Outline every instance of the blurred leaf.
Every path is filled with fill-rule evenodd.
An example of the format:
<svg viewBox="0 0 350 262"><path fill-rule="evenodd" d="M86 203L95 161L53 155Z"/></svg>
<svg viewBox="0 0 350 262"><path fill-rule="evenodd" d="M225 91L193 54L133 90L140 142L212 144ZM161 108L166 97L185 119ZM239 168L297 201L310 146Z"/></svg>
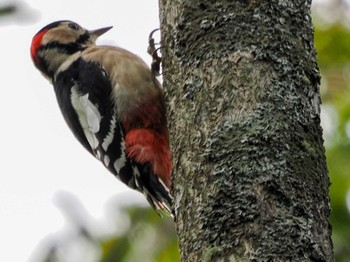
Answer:
<svg viewBox="0 0 350 262"><path fill-rule="evenodd" d="M332 67L336 67L343 66L349 63L350 53L350 31L340 24L336 24L329 27L323 28L316 27L315 32L315 45L318 51L318 58L319 66L325 69Z"/></svg>
<svg viewBox="0 0 350 262"><path fill-rule="evenodd" d="M167 246L155 257L154 262L161 262L180 261L179 247L178 246L177 239L175 239L171 242L170 242L168 246Z"/></svg>
<svg viewBox="0 0 350 262"><path fill-rule="evenodd" d="M102 251L103 255L100 261L101 262L122 261L127 257L127 255L130 251L130 243L129 245L127 238L124 236L120 236L122 237L118 237L110 239L104 242L102 242ZM117 260L115 259L118 258Z"/></svg>
<svg viewBox="0 0 350 262"><path fill-rule="evenodd" d="M317 47L319 64L324 83L326 83L326 91L323 95L323 100L332 105L335 109L337 113L336 130L334 142L330 148L326 148L327 161L331 181L330 194L332 211L331 216L331 222L333 230L333 238L336 261L341 262L345 262L350 261L350 215L346 205L346 195L350 188L350 140L346 133L346 125L350 119L350 91L349 87L350 73L350 31L344 26L340 24L335 24L326 28L315 28L315 46Z"/></svg>
<svg viewBox="0 0 350 262"><path fill-rule="evenodd" d="M17 6L11 5L6 5L8 6L4 6L0 7L0 16L7 15L9 15L15 12L17 8L15 7Z"/></svg>
<svg viewBox="0 0 350 262"><path fill-rule="evenodd" d="M121 262L144 262L148 261L153 262L173 262L180 261L176 233L175 235L174 224L170 218L161 218L150 208L129 208L124 210L129 214L131 222L129 230L124 235L102 241L102 257L100 262L112 262L116 261Z"/></svg>
<svg viewBox="0 0 350 262"><path fill-rule="evenodd" d="M339 145L327 150L327 154L328 166L330 172L332 184L330 189L331 195L332 204L333 208L336 206L341 206L345 207L345 196L350 186L350 178L349 174L350 166L350 145Z"/></svg>

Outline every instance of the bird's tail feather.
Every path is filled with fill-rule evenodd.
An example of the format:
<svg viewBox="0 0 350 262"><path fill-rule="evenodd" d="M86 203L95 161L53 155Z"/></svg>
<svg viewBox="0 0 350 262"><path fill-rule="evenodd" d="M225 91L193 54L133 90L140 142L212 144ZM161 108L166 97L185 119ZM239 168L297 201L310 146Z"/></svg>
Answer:
<svg viewBox="0 0 350 262"><path fill-rule="evenodd" d="M150 204L161 217L163 213L169 215L174 218L175 217L174 210L172 206L172 201L173 199L170 193L170 189L162 182L160 178L159 178L151 172L148 163L143 165L139 165L139 175L135 175L135 180L137 189L143 193Z"/></svg>

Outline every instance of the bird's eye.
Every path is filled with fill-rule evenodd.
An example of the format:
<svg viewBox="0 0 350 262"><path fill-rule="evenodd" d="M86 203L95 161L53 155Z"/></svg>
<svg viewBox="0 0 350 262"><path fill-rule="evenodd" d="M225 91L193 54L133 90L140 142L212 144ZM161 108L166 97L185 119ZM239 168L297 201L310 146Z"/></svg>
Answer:
<svg viewBox="0 0 350 262"><path fill-rule="evenodd" d="M70 23L69 22L68 27L74 30L79 30L79 26L75 23Z"/></svg>

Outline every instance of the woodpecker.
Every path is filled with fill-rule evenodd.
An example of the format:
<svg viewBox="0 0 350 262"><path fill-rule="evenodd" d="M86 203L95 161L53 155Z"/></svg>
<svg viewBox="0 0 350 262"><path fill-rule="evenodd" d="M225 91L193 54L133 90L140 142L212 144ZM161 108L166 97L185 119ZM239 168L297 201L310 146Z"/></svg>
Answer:
<svg viewBox="0 0 350 262"><path fill-rule="evenodd" d="M37 69L52 83L60 110L67 124L79 142L115 176L128 186L143 193L152 207L159 214L164 212L173 215L172 200L169 190L172 164L166 115L165 103L160 83L153 77L151 71L140 57L122 48L110 46L99 46L95 44L97 38L113 27L106 27L95 30L87 30L74 22L66 20L54 22L45 26L33 37L30 50L32 60Z"/></svg>

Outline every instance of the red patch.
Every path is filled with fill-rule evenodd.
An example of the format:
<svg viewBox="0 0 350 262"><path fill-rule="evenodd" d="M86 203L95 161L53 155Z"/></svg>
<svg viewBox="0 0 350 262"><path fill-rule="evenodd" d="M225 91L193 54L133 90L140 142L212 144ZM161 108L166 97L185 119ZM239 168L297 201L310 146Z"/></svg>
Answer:
<svg viewBox="0 0 350 262"><path fill-rule="evenodd" d="M31 46L30 50L31 56L34 62L37 63L38 63L38 57L37 53L39 48L41 47L42 43L41 43L44 36L48 30L49 29L46 29L38 33L33 37Z"/></svg>
<svg viewBox="0 0 350 262"><path fill-rule="evenodd" d="M167 187L170 187L170 176L171 172L172 164L167 131L162 134L157 133L151 129L142 128L140 129L131 129L126 135L125 139L126 147L126 151L129 157L133 158L137 162L142 164L147 162L150 163L153 173L162 179L162 180Z"/></svg>

